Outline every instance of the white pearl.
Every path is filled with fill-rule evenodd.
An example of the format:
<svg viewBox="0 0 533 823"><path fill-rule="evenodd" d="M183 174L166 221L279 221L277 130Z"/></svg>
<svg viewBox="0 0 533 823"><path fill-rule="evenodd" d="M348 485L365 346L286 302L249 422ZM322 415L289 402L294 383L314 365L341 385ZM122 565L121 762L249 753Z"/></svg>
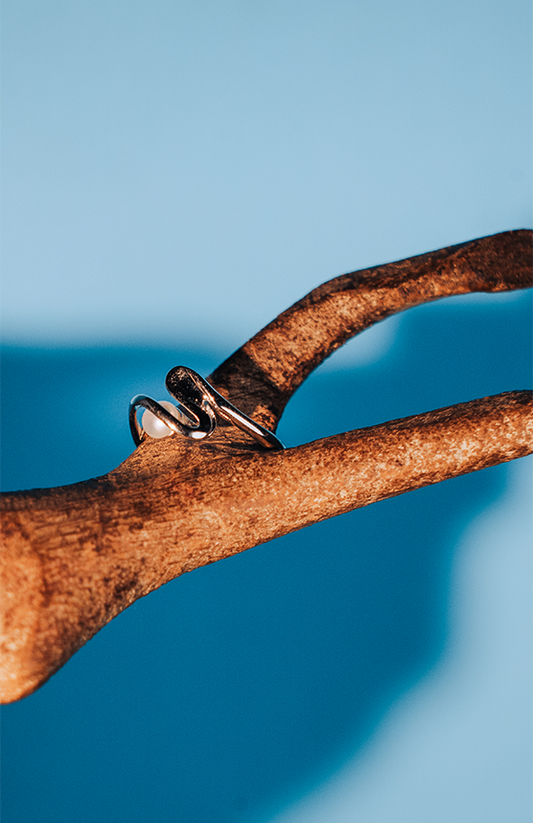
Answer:
<svg viewBox="0 0 533 823"><path fill-rule="evenodd" d="M147 409L144 412L142 416L141 424L144 430L150 437L157 438L162 438L174 433L166 424ZM160 405L170 412L176 419L180 420L180 415L178 409L170 401L158 401Z"/></svg>

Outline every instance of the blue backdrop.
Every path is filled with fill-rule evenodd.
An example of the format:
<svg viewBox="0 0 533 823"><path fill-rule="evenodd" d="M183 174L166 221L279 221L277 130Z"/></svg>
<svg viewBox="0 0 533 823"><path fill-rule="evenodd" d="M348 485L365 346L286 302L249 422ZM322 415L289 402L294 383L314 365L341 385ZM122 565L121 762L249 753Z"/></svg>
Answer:
<svg viewBox="0 0 533 823"><path fill-rule="evenodd" d="M531 226L531 7L527 0L358 1L138 0L5 0L3 14L4 281L2 307L2 488L11 489L70 483L107 472L133 450L127 423L127 402L140 391L162 399L165 373L180 362L206 374L257 330L315 286L335 275L501 231ZM179 821L185 823L391 823L529 823L531 751L530 502L531 462L529 458L376 504L186 575L134 605L103 630L36 694L3 710L3 823ZM278 431L287 445L531 384L531 303L523 294L453 299L409 311L352 341L314 374L291 401Z"/></svg>

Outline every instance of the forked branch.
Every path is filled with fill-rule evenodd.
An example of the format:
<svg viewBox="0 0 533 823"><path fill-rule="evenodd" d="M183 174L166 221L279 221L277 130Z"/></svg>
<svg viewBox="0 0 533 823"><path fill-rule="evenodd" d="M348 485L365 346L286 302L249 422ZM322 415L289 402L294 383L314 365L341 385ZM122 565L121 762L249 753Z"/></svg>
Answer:
<svg viewBox="0 0 533 823"><path fill-rule="evenodd" d="M70 486L5 495L3 503L3 573L2 700L8 703L34 691L98 630L131 603L183 573L313 523L403 492L522 456L533 451L532 392L515 391L328 438L280 452L266 452L232 426L220 427L210 439L196 444L178 436L144 441L122 465L103 477ZM525 288L531 284L531 231L508 232L395 263L340 277L319 287L257 334L214 372L209 380L238 407L273 430L288 399L314 367L351 336L390 314L446 295Z"/></svg>

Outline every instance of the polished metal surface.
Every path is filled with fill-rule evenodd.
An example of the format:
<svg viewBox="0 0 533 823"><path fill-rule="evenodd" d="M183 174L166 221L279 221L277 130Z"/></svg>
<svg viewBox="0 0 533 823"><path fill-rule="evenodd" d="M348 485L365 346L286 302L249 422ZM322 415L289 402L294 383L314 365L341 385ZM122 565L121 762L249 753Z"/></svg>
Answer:
<svg viewBox="0 0 533 823"><path fill-rule="evenodd" d="M138 445L148 436L137 417L137 410L141 407L146 409L165 424L171 431L169 433L176 433L195 439L201 439L209 435L216 426L216 419L211 411L200 410L201 414L190 413L176 407L176 417L151 397L143 395L137 395L130 401L129 412L129 425L135 444Z"/></svg>
<svg viewBox="0 0 533 823"><path fill-rule="evenodd" d="M238 409L219 393L209 383L193 370L183 366L177 366L170 370L166 377L165 383L169 392L179 404L176 410L176 417L159 403L146 395L136 395L130 403L129 414L130 427L134 441L138 445L148 436L137 417L137 409L142 406L168 426L172 433L177 433L189 438L199 440L211 436L217 425L217 418L224 419L251 436L266 449L284 449L283 444L273 433L256 422Z"/></svg>

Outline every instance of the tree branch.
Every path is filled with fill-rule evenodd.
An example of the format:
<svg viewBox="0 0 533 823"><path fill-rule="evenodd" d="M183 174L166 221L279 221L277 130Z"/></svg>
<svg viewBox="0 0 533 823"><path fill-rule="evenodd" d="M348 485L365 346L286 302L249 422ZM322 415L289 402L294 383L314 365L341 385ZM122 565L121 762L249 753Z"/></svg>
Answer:
<svg viewBox="0 0 533 823"><path fill-rule="evenodd" d="M266 452L231 426L219 427L211 439L197 443L175 436L160 440L146 439L120 467L100 478L60 488L15 493L3 496L3 571L2 700L8 703L34 691L106 623L134 601L185 572L324 519L420 487L525 455L532 451L532 393L519 390L320 440L280 452ZM218 368L211 378L221 392L264 425L275 425L287 400L314 367L350 336L393 312L450 294L524 288L531 280L531 232L509 232L374 269L341 277L321 286L274 321Z"/></svg>
<svg viewBox="0 0 533 823"><path fill-rule="evenodd" d="M529 229L505 232L392 263L343 275L321 285L281 314L218 367L209 379L224 394L247 413L269 428L275 428L290 397L313 370L346 341L375 323L403 310L448 296L477 292L496 292L528 288L532 283L532 233Z"/></svg>

